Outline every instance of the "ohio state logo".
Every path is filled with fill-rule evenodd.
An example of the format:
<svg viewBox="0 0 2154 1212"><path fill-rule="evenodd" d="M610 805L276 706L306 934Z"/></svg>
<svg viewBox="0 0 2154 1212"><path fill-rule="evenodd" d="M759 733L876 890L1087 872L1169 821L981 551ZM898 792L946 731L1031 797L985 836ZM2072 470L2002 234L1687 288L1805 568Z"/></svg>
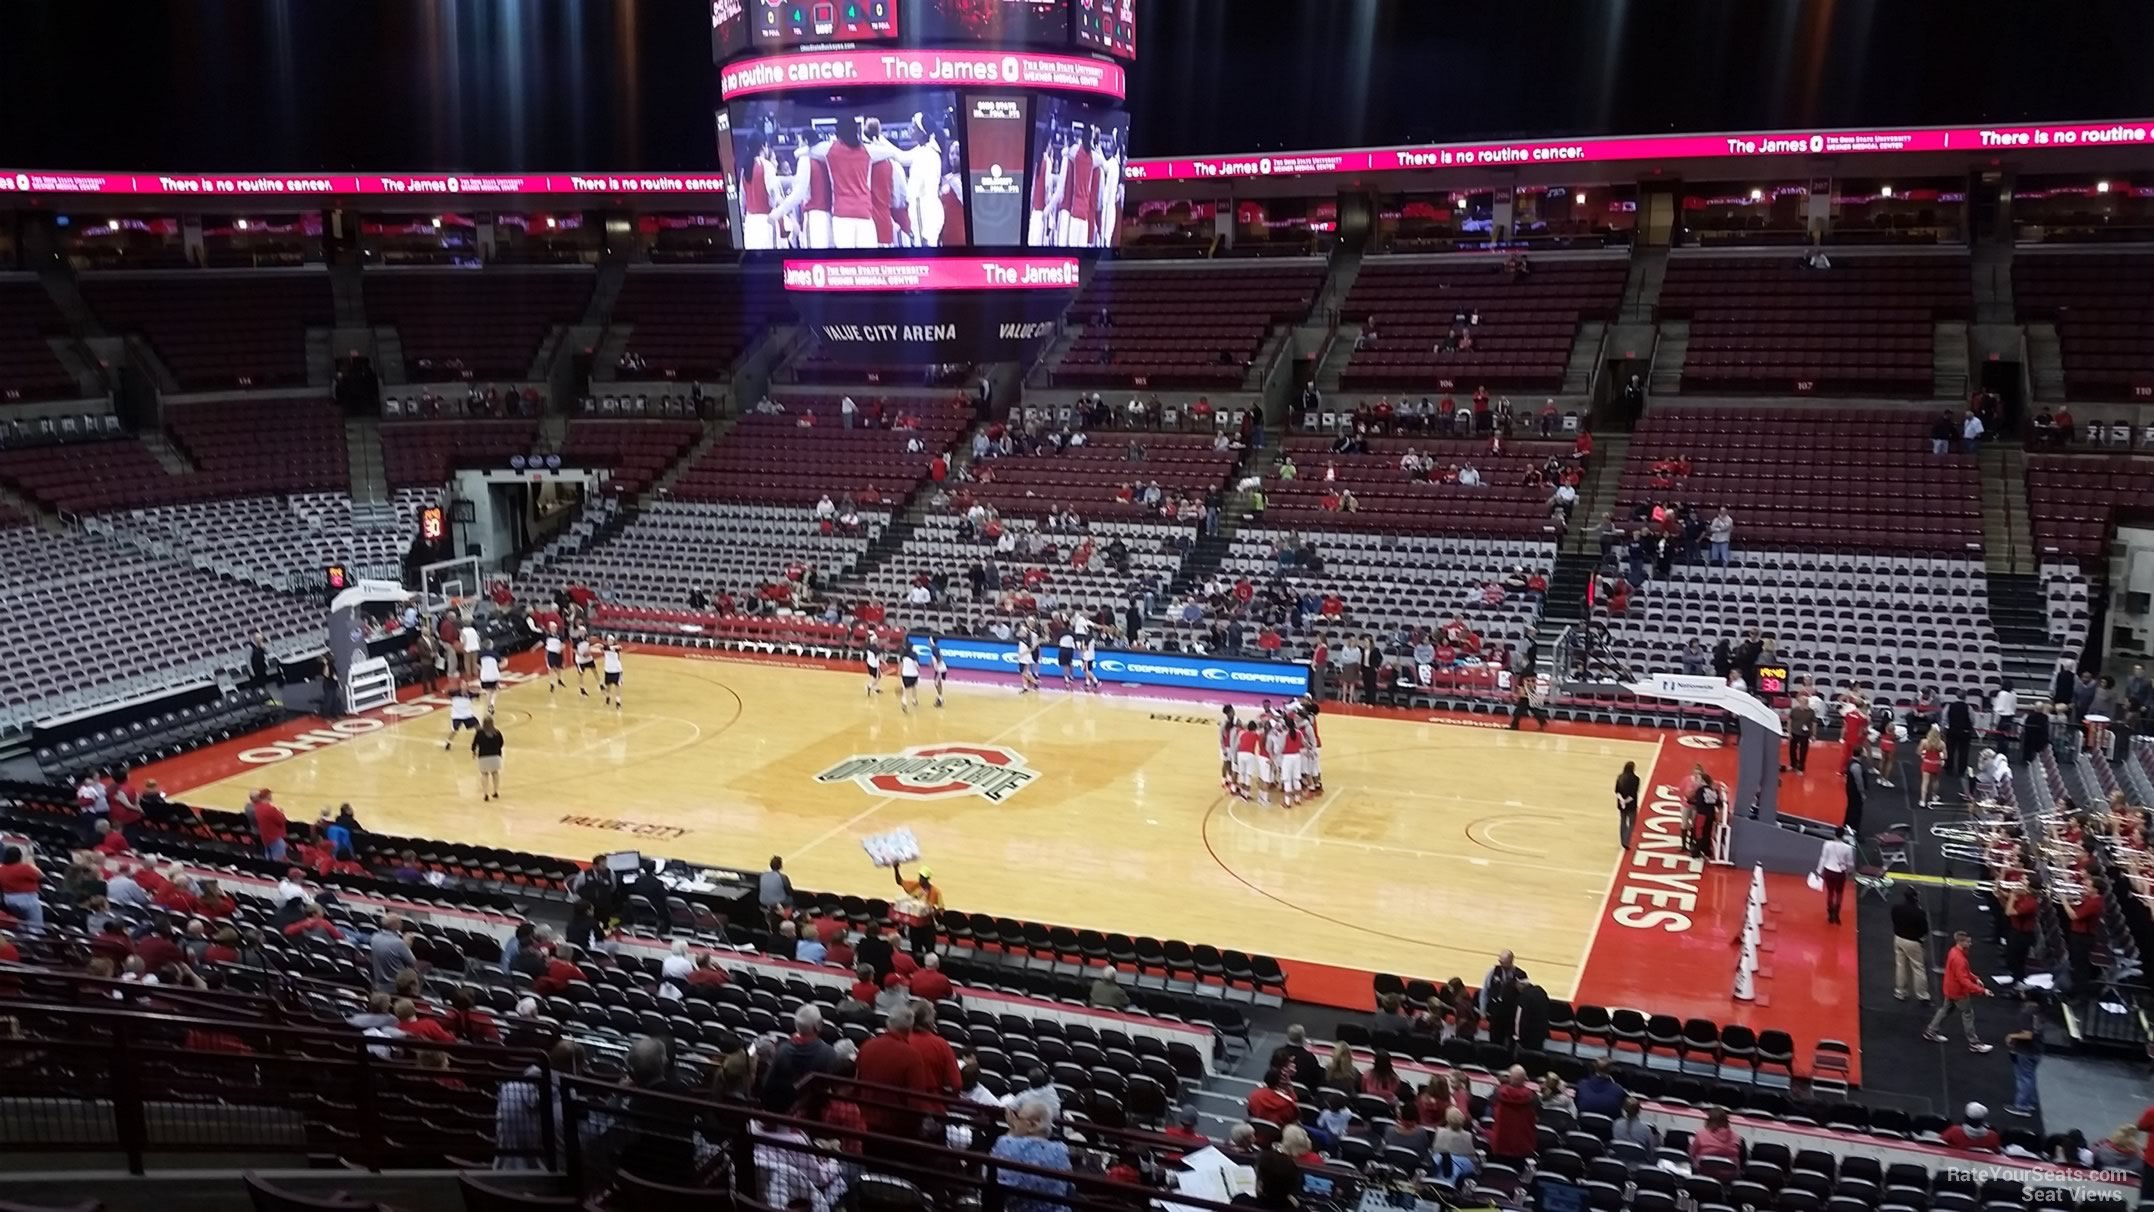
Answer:
<svg viewBox="0 0 2154 1212"><path fill-rule="evenodd" d="M853 780L871 794L918 799L944 799L975 795L1000 804L1038 777L1038 772L1027 767L1021 754L996 745L940 744L909 748L896 755L854 755L815 776L819 783L829 784Z"/></svg>

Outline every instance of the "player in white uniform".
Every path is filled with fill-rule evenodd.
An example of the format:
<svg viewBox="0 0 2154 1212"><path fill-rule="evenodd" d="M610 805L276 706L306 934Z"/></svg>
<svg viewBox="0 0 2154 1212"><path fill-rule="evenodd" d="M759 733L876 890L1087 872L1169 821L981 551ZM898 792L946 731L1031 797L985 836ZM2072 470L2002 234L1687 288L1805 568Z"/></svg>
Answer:
<svg viewBox="0 0 2154 1212"><path fill-rule="evenodd" d="M587 634L580 627L576 633L574 643L574 652L578 678L579 693L588 698L588 689L585 685L586 675L594 672L596 657L594 648Z"/></svg>
<svg viewBox="0 0 2154 1212"><path fill-rule="evenodd" d="M467 683L459 680L451 691L450 706L451 736L444 744L445 752L451 748L458 733L466 729L477 731L479 722L473 690Z"/></svg>
<svg viewBox="0 0 2154 1212"><path fill-rule="evenodd" d="M947 665L938 640L931 640L930 658L936 697L935 705L939 708L943 707L947 669Z"/></svg>
<svg viewBox="0 0 2154 1212"><path fill-rule="evenodd" d="M901 710L909 713L918 706L918 685L920 670L916 655L909 645L902 652L899 662L899 669L901 686L900 699Z"/></svg>
<svg viewBox="0 0 2154 1212"><path fill-rule="evenodd" d="M1285 799L1284 776L1284 751L1287 728L1282 716L1276 712L1268 716L1264 736L1264 749L1269 768L1269 777L1281 792L1283 801L1291 805L1291 800Z"/></svg>
<svg viewBox="0 0 2154 1212"><path fill-rule="evenodd" d="M621 686L623 668L621 655L613 638L609 636L604 638L601 656L603 677L602 686L602 697L618 711L623 707L624 696Z"/></svg>
<svg viewBox="0 0 2154 1212"><path fill-rule="evenodd" d="M1028 693L1037 687L1037 676L1035 668L1036 651L1034 638L1029 628L1018 631L1016 639L1016 654L1020 677L1020 694Z"/></svg>
<svg viewBox="0 0 2154 1212"><path fill-rule="evenodd" d="M544 642L546 666L550 675L549 694L555 692L565 684L564 679L566 658L565 643L558 624L547 625Z"/></svg>
<svg viewBox="0 0 2154 1212"><path fill-rule="evenodd" d="M866 694L870 696L879 695L881 688L881 679L883 672L883 656L878 639L872 634L867 641L864 659L866 675Z"/></svg>
<svg viewBox="0 0 2154 1212"><path fill-rule="evenodd" d="M1097 661L1096 642L1092 636L1087 635L1079 641L1080 662L1082 666L1084 684L1088 690L1097 691L1101 688L1096 672Z"/></svg>
<svg viewBox="0 0 2154 1212"><path fill-rule="evenodd" d="M496 707L501 676L500 659L490 647L479 656L479 675L480 687L487 699L487 710L490 714Z"/></svg>
<svg viewBox="0 0 2154 1212"><path fill-rule="evenodd" d="M1099 247L1109 246L1119 225L1119 211L1121 195L1121 149L1111 130L1103 140L1099 173L1100 182L1097 195L1098 214L1092 234L1092 242Z"/></svg>
<svg viewBox="0 0 2154 1212"><path fill-rule="evenodd" d="M467 680L476 676L480 645L479 633L471 619L465 619L462 624L459 634L459 649L461 657L460 675Z"/></svg>

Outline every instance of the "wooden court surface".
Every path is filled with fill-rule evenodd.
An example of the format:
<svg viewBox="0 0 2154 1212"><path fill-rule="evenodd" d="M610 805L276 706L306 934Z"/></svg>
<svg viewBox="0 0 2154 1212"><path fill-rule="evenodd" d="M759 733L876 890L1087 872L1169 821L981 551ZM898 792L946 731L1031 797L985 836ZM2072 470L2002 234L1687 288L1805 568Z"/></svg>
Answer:
<svg viewBox="0 0 2154 1212"><path fill-rule="evenodd" d="M1059 691L1022 696L1003 683L952 682L947 707L900 713L895 675L872 700L855 673L641 653L628 659L625 711L535 680L503 689L498 712L507 741L502 800L483 804L466 743L445 752L447 711L435 710L287 758L261 749L243 772L187 791L192 802L237 809L250 789L267 785L294 820L310 819L321 805L350 801L370 828L578 857L623 848L756 870L778 853L800 887L886 896L890 876L869 863L856 838L902 825L913 828L949 904L975 912L1192 941L1332 965L1476 981L1503 947L1557 996L1573 995L1619 860L1609 786L1626 759L1653 770L1656 743L1395 719L1324 717L1325 796L1292 811L1231 800L1219 791L1215 705ZM846 762L941 748L944 767L865 786ZM949 778L968 769L999 802ZM920 779L941 780L942 798L920 798Z"/></svg>

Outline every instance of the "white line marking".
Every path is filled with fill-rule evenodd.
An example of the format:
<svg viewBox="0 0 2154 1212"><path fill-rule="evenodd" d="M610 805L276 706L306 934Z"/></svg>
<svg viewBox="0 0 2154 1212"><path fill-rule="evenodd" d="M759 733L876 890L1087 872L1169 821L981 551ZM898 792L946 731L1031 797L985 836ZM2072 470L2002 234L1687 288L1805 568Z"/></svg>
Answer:
<svg viewBox="0 0 2154 1212"><path fill-rule="evenodd" d="M1620 875L1632 852L1625 848L1619 854L1608 872L1600 907L1587 934L1587 940L1574 970L1572 990L1566 996L1567 1000L1576 998L1578 989L1608 915L1608 906L1620 881ZM1650 786L1666 743L1666 734L1656 737L1654 757L1642 790ZM1635 844L1637 826L1633 825L1633 840Z"/></svg>
<svg viewBox="0 0 2154 1212"><path fill-rule="evenodd" d="M1480 866L1497 865L1518 866L1534 870L1564 874L1591 875L1606 874L1600 870L1562 867L1540 862L1466 855L1452 852L1436 852L1401 846L1322 837L1302 837L1296 834L1262 828L1241 817L1236 807L1238 800L1228 806L1228 815L1232 821L1253 833L1292 842L1316 845L1337 845L1365 851L1396 854Z"/></svg>
<svg viewBox="0 0 2154 1212"><path fill-rule="evenodd" d="M1339 797L1341 790L1333 790L1327 794L1308 818L1292 835L1298 838L1305 836L1323 814Z"/></svg>

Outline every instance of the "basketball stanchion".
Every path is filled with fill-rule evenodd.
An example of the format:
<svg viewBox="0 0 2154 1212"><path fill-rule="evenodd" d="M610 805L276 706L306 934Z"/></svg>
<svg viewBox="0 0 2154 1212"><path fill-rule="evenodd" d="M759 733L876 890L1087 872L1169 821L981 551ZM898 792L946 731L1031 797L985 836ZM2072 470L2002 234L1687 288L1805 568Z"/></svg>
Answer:
<svg viewBox="0 0 2154 1212"><path fill-rule="evenodd" d="M1735 941L1738 947L1738 958L1735 970L1732 994L1734 999L1762 1005L1769 1003L1757 991L1757 982L1760 977L1760 952L1765 921L1766 893L1762 864L1755 865L1747 896L1743 923Z"/></svg>

